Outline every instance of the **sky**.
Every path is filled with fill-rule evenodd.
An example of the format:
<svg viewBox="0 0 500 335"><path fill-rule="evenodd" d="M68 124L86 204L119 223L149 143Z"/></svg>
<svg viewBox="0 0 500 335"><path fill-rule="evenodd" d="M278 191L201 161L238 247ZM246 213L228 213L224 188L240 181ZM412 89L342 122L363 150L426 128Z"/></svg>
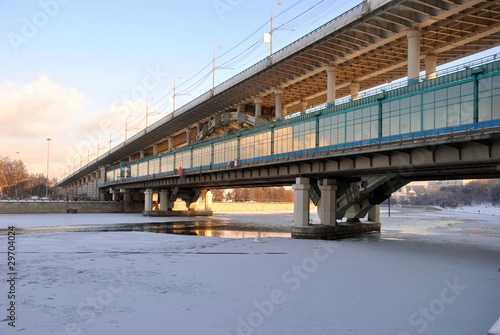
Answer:
<svg viewBox="0 0 500 335"><path fill-rule="evenodd" d="M266 57L269 53L269 44L262 43L262 35L270 31L270 16L273 9L275 31L273 37L273 50L277 51L361 2L345 0L283 0L280 6L273 0L212 0L172 1L148 0L144 1L118 0L99 1L89 0L0 0L0 155L23 160L30 173L47 173L47 156L49 156L49 178L60 177L96 158L125 139L125 127L128 138L145 127L147 110L149 125L172 112L172 89L176 86L176 109L212 88L212 64L215 51L215 85L221 83Z"/></svg>

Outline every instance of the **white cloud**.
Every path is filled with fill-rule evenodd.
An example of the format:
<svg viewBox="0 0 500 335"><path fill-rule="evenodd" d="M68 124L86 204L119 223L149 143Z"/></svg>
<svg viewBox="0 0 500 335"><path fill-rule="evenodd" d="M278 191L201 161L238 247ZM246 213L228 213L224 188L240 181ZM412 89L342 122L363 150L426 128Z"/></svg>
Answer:
<svg viewBox="0 0 500 335"><path fill-rule="evenodd" d="M96 112L87 111L88 102L84 94L73 88L64 87L53 82L45 75L40 75L37 79L23 86L7 81L0 84L0 153L15 159L23 160L30 173L47 173L47 138L51 138L50 147L50 165L49 178L66 175L70 165L72 173L74 168L80 168L80 160L84 164L96 158L98 146L101 155L109 149L110 130L112 134L112 147L125 140L122 134L125 128L125 123L128 116L128 138L145 127L145 115L146 101L117 101L106 108ZM149 118L150 125L163 115L156 115Z"/></svg>
<svg viewBox="0 0 500 335"><path fill-rule="evenodd" d="M3 136L14 138L21 138L25 139L42 137L62 131L67 135L68 129L68 125L77 124L78 120L81 116L86 106L85 97L75 89L63 87L51 82L47 76L41 75L39 78L24 86L16 86L12 83L8 82L0 85L0 109L2 112L0 115L0 130Z"/></svg>
<svg viewBox="0 0 500 335"><path fill-rule="evenodd" d="M80 125L83 118L87 102L84 95L73 88L68 88L55 84L45 75L40 75L37 79L21 87L11 82L0 83L0 149L3 155L7 155L15 159L20 159L24 161L30 173L46 173L47 153L47 138L52 138L50 159L52 167L48 176L52 176L59 171L65 163L65 155L60 148L74 142L75 136L80 129Z"/></svg>

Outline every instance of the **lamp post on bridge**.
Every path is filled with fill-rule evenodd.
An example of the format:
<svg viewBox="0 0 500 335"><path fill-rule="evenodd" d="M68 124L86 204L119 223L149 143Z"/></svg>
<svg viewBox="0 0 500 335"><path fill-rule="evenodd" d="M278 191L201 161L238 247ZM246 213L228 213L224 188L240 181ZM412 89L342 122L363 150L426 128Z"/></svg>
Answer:
<svg viewBox="0 0 500 335"><path fill-rule="evenodd" d="M171 104L173 105L172 116L173 118L175 115L175 106L176 88L176 83L175 83L177 79L181 79L181 76L178 77L174 79L173 94L172 98L169 99L169 104Z"/></svg>
<svg viewBox="0 0 500 335"><path fill-rule="evenodd" d="M115 128L116 127L112 127L111 129L110 127L109 133L110 131L109 140L109 153L110 153L112 145L112 132Z"/></svg>
<svg viewBox="0 0 500 335"><path fill-rule="evenodd" d="M273 19L273 13L274 5L276 4L281 5L282 1L282 0L279 1L275 3L273 3L271 13L271 23L270 40L270 54L271 58L273 54Z"/></svg>
<svg viewBox="0 0 500 335"><path fill-rule="evenodd" d="M127 141L128 131L128 118L132 116L132 114L130 114L126 116L126 121L124 134L125 138L125 142Z"/></svg>
<svg viewBox="0 0 500 335"><path fill-rule="evenodd" d="M216 49L220 49L222 46L223 45L218 45L220 46L215 47L213 53L213 72L212 70L213 74L213 84L212 89L214 89L215 83L215 53Z"/></svg>
<svg viewBox="0 0 500 335"><path fill-rule="evenodd" d="M46 194L46 198L48 198L49 182L49 156L50 144L51 138L47 138L47 146L48 144L47 151L47 177Z"/></svg>
<svg viewBox="0 0 500 335"><path fill-rule="evenodd" d="M16 197L16 201L18 198L18 172L16 168L16 183L15 187ZM21 153L18 151L16 151L16 155L18 155Z"/></svg>
<svg viewBox="0 0 500 335"><path fill-rule="evenodd" d="M218 46L214 48L213 59L213 71L212 76L213 81L212 90L212 94L214 94L215 80L215 70L218 69L227 69L234 70L234 68L226 67L220 67L222 66L215 67L215 53L216 49L219 49L223 46L221 45Z"/></svg>
<svg viewBox="0 0 500 335"><path fill-rule="evenodd" d="M180 76L174 79L173 97L169 100L169 103L173 104L172 118L173 117L175 117L175 100L177 95L191 95L189 94L176 94L176 87L175 82L177 79L181 79L181 76Z"/></svg>
<svg viewBox="0 0 500 335"><path fill-rule="evenodd" d="M146 123L145 130L147 131L148 126L148 122L149 106L149 101L153 100L155 98L149 98L151 99L147 100L146 111Z"/></svg>

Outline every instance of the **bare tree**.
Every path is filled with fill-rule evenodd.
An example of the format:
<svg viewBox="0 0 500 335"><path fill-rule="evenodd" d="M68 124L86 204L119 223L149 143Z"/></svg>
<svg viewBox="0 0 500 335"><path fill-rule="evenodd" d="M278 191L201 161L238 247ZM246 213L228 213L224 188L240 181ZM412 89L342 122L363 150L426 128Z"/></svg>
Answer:
<svg viewBox="0 0 500 335"><path fill-rule="evenodd" d="M0 197L16 197L18 190L18 184L28 179L28 173L24 164L21 160L12 160L8 157L0 156Z"/></svg>

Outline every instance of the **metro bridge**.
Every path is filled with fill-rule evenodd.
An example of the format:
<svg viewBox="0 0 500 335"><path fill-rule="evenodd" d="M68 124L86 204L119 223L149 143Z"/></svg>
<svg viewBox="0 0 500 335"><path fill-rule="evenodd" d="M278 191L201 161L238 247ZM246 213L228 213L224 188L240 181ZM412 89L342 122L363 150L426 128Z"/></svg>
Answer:
<svg viewBox="0 0 500 335"><path fill-rule="evenodd" d="M203 190L219 188L284 185L293 185L295 202L294 231L297 237L315 237L330 238L347 228L337 221L346 218L354 224L367 215L370 221L379 222L378 206L396 190L413 180L491 178L500 177L500 58L495 55L438 72L435 66L500 45L500 3L495 1L434 1L380 0L366 1L189 103L64 179L58 184L65 194L107 197L142 206L145 213L152 213L152 195L158 192L160 211L169 212L176 198L183 198L188 206L196 202ZM309 199L317 204L322 226L309 227ZM358 92L401 77L398 83L362 93ZM425 65L425 75L420 75L421 63Z"/></svg>

